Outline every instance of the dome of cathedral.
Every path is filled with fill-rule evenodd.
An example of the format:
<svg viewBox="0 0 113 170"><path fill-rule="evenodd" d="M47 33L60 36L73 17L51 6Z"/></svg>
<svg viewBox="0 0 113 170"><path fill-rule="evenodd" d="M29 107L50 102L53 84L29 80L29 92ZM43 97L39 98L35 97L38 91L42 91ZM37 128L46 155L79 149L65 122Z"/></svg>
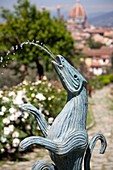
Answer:
<svg viewBox="0 0 113 170"><path fill-rule="evenodd" d="M78 0L76 2L76 3L72 8L69 13L69 18L74 18L72 19L77 18L84 18L85 20L86 16L86 13L83 7L79 2Z"/></svg>

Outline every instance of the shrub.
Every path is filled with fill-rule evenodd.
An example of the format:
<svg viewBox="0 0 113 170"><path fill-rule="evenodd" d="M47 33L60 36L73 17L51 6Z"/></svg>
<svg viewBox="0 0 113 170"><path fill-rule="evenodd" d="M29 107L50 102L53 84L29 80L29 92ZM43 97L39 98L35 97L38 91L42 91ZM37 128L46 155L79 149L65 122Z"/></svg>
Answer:
<svg viewBox="0 0 113 170"><path fill-rule="evenodd" d="M110 77L110 81L113 82L113 74L111 74Z"/></svg>
<svg viewBox="0 0 113 170"><path fill-rule="evenodd" d="M97 77L98 81L102 83L103 85L107 85L111 83L110 76L112 75L101 75Z"/></svg>
<svg viewBox="0 0 113 170"><path fill-rule="evenodd" d="M92 77L86 81L88 81L88 85L89 83L92 87L92 89L101 89L103 86L102 82L97 79L99 78L95 77Z"/></svg>
<svg viewBox="0 0 113 170"><path fill-rule="evenodd" d="M35 135L39 135L40 132L36 123L33 116L27 112L21 110L21 105L24 103L30 103L36 107L44 114L46 119L47 119L48 123L51 123L58 113L60 112L64 105L66 100L66 92L62 89L57 81L50 82L46 81L38 81L33 83L29 82L29 83L24 81L24 82L20 84L9 89L1 90L0 93L0 145L0 155L1 153L10 152L14 152L18 150L18 146L21 140L27 136Z"/></svg>
<svg viewBox="0 0 113 170"><path fill-rule="evenodd" d="M91 84L93 89L101 89L103 86L108 85L113 82L113 74L110 74L106 75L94 76L92 77L87 80L89 84Z"/></svg>

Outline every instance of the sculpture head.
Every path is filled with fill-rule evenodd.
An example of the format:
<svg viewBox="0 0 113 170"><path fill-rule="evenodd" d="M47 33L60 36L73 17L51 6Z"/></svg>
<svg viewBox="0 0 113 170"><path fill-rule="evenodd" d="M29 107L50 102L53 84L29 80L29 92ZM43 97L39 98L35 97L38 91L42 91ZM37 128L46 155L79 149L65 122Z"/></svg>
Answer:
<svg viewBox="0 0 113 170"><path fill-rule="evenodd" d="M56 58L53 53L42 43L36 45L38 46L49 54L52 59L53 59L52 62L59 77L63 86L66 90L69 94L69 92L73 94L74 95L80 94L78 93L80 92L83 85L86 85L86 81L87 82L83 76L66 60L63 56L59 55L58 54Z"/></svg>
<svg viewBox="0 0 113 170"><path fill-rule="evenodd" d="M53 60L52 62L53 62L55 69L59 77L64 88L69 92L71 92L71 93L76 95L77 94L81 91L82 86L86 84L86 81L84 77L69 63L63 56L59 55L58 54L56 58L57 62Z"/></svg>

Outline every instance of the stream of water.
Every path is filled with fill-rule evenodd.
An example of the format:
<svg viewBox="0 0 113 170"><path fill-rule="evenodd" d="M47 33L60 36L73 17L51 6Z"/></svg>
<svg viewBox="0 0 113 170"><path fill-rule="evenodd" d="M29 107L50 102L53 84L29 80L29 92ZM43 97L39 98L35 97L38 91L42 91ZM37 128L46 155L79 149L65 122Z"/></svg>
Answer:
<svg viewBox="0 0 113 170"><path fill-rule="evenodd" d="M13 55L13 57L16 53L16 51L21 49L22 50L24 45L29 45L27 44L32 45L39 47L40 48L49 54L50 57L55 61L56 61L56 59L54 55L46 45L39 41L35 41L37 42L33 41L35 40L31 41L27 40L29 41L23 42L22 43L18 45L12 46L10 50L7 51L6 56L3 57L3 56L0 57L0 61L2 69L3 68L7 68L8 64L9 64L9 60L13 60L12 61L15 59L11 56ZM2 75L5 73L1 72L1 76Z"/></svg>

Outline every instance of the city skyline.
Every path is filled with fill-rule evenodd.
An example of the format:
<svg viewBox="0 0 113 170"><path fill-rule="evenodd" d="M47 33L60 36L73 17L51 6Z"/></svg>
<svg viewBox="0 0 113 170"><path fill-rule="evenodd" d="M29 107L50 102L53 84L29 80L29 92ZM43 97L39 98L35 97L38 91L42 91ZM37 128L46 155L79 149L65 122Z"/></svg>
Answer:
<svg viewBox="0 0 113 170"><path fill-rule="evenodd" d="M28 1L32 4L34 4L38 7L36 8L39 9L43 7L47 8L51 12L53 13L56 12L57 8L59 7L61 8L61 12L63 16L64 12L69 11L72 7L75 4L76 0L65 0L67 1L63 0L53 0L52 2L47 0L41 1L43 0L32 0L30 1L30 0ZM93 1L89 0L80 0L81 5L82 4L86 11L88 15L93 14L91 13L95 13L104 12L102 13L113 11L113 0L102 0L98 1L98 0ZM3 6L5 8L9 8L7 9L13 10L13 6L17 4L17 0L0 0L0 6Z"/></svg>

